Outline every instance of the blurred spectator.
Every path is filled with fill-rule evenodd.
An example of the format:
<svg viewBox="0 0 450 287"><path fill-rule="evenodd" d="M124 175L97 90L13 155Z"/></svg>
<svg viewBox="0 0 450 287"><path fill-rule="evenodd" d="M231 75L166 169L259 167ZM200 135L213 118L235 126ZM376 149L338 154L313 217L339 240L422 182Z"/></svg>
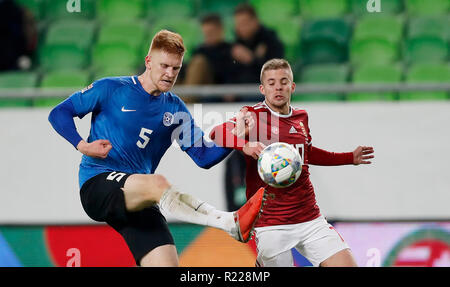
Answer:
<svg viewBox="0 0 450 287"><path fill-rule="evenodd" d="M208 14L201 19L201 25L204 41L200 46L196 48L187 68L185 78L185 84L190 85L213 84L223 84L232 83L234 75L233 66L233 62L231 56L231 44L225 41L225 35L221 17L217 14Z"/></svg>
<svg viewBox="0 0 450 287"><path fill-rule="evenodd" d="M236 43L233 45L231 55L236 62L239 73L236 83L259 83L260 69L267 60L274 58L284 58L284 48L282 43L274 31L265 27L261 24L253 7L248 4L244 3L237 6L234 12L234 17L236 37Z"/></svg>
<svg viewBox="0 0 450 287"><path fill-rule="evenodd" d="M33 15L29 11L22 8L16 4L11 0L0 0L0 37L2 44L0 47L0 70L27 69L31 66L30 57L35 51L37 44L37 31Z"/></svg>

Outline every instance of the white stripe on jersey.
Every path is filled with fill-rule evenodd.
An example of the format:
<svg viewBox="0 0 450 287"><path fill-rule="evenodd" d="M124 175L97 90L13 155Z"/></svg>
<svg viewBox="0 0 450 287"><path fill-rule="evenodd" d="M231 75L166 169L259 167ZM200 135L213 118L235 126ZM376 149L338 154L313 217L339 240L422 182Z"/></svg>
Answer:
<svg viewBox="0 0 450 287"><path fill-rule="evenodd" d="M134 78L134 76L131 76L132 80L135 85L137 84Z"/></svg>

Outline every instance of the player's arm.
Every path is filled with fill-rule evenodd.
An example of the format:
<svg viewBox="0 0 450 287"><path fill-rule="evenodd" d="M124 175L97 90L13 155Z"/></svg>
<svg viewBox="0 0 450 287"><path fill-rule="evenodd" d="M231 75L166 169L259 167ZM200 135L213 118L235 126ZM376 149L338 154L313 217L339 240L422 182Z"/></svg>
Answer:
<svg viewBox="0 0 450 287"><path fill-rule="evenodd" d="M96 91L89 91L89 88L83 90L75 93L51 110L48 119L55 131L64 138L82 153L88 156L100 158L105 158L112 147L108 140L98 140L88 143L82 139L77 130L73 118L76 117L83 118L87 113L98 110L102 96L98 96L98 92L105 92L105 82L99 81L95 83L96 87Z"/></svg>
<svg viewBox="0 0 450 287"><path fill-rule="evenodd" d="M177 122L179 117L183 117L183 123L173 131L172 138L173 136L183 151L185 151L189 156L199 167L208 169L220 162L233 151L232 150L217 146L216 144L205 139L203 131L199 127L195 125L194 121L189 113L183 113L175 115Z"/></svg>
<svg viewBox="0 0 450 287"><path fill-rule="evenodd" d="M196 164L201 168L208 169L220 162L224 159L231 153L232 149L229 149L218 146L213 142L207 141L203 136L200 141L195 144L187 149L185 151Z"/></svg>
<svg viewBox="0 0 450 287"><path fill-rule="evenodd" d="M373 158L373 151L374 153L373 147L359 146L352 152L337 153L328 151L315 147L311 145L309 150L308 157L308 163L314 165L328 166L347 165L354 164L352 165L366 164L370 164L369 159Z"/></svg>
<svg viewBox="0 0 450 287"><path fill-rule="evenodd" d="M247 119L245 114L246 110L242 114L242 109L235 120L231 120L215 127L213 129L210 134L210 138L218 145L224 147L234 149L241 151L245 154L254 158L257 159L261 152L265 147L265 145L259 142L253 142L246 139L246 137L248 134L248 130L252 128L254 124L248 117Z"/></svg>

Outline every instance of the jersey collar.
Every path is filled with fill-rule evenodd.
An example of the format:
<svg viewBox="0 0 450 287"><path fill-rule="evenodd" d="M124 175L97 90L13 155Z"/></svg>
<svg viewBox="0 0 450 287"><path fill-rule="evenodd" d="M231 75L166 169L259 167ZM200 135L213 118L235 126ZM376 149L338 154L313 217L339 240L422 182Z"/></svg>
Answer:
<svg viewBox="0 0 450 287"><path fill-rule="evenodd" d="M267 105L265 99L263 102L264 107L265 105L269 111L274 115L278 117L285 118L287 118L291 116L293 112L293 109L291 105L289 107L289 113L287 115L281 114L275 111L274 111Z"/></svg>

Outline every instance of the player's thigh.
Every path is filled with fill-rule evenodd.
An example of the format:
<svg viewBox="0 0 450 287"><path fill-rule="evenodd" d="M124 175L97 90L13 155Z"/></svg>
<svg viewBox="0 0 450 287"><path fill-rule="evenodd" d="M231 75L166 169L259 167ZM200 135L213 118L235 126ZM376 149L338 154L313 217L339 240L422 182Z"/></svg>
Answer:
<svg viewBox="0 0 450 287"><path fill-rule="evenodd" d="M140 266L145 267L178 267L178 258L177 251L175 245L167 244L168 245L163 245L156 248L152 250L143 257L140 262Z"/></svg>
<svg viewBox="0 0 450 287"><path fill-rule="evenodd" d="M294 262L292 253L290 249L271 257L259 256L257 256L256 263L256 267L290 267L294 266Z"/></svg>
<svg viewBox="0 0 450 287"><path fill-rule="evenodd" d="M349 249L349 247L339 233L322 217L313 220L308 228L308 231L302 244L297 245L296 249L304 256L315 266L321 266L321 264L334 255L344 250Z"/></svg>
<svg viewBox="0 0 450 287"><path fill-rule="evenodd" d="M297 244L297 239L291 235L291 230L275 229L261 227L263 228L256 228L255 241L257 248L257 253L256 266L273 267L282 267L293 266L293 257L290 249Z"/></svg>
<svg viewBox="0 0 450 287"><path fill-rule="evenodd" d="M132 174L127 178L125 183L122 189L124 193L126 207L128 211L137 211L156 203L158 203L164 191L170 187L169 183L164 176L157 174Z"/></svg>
<svg viewBox="0 0 450 287"><path fill-rule="evenodd" d="M334 254L321 263L320 264L321 267L357 267L357 264L350 250L351 249L344 249Z"/></svg>

